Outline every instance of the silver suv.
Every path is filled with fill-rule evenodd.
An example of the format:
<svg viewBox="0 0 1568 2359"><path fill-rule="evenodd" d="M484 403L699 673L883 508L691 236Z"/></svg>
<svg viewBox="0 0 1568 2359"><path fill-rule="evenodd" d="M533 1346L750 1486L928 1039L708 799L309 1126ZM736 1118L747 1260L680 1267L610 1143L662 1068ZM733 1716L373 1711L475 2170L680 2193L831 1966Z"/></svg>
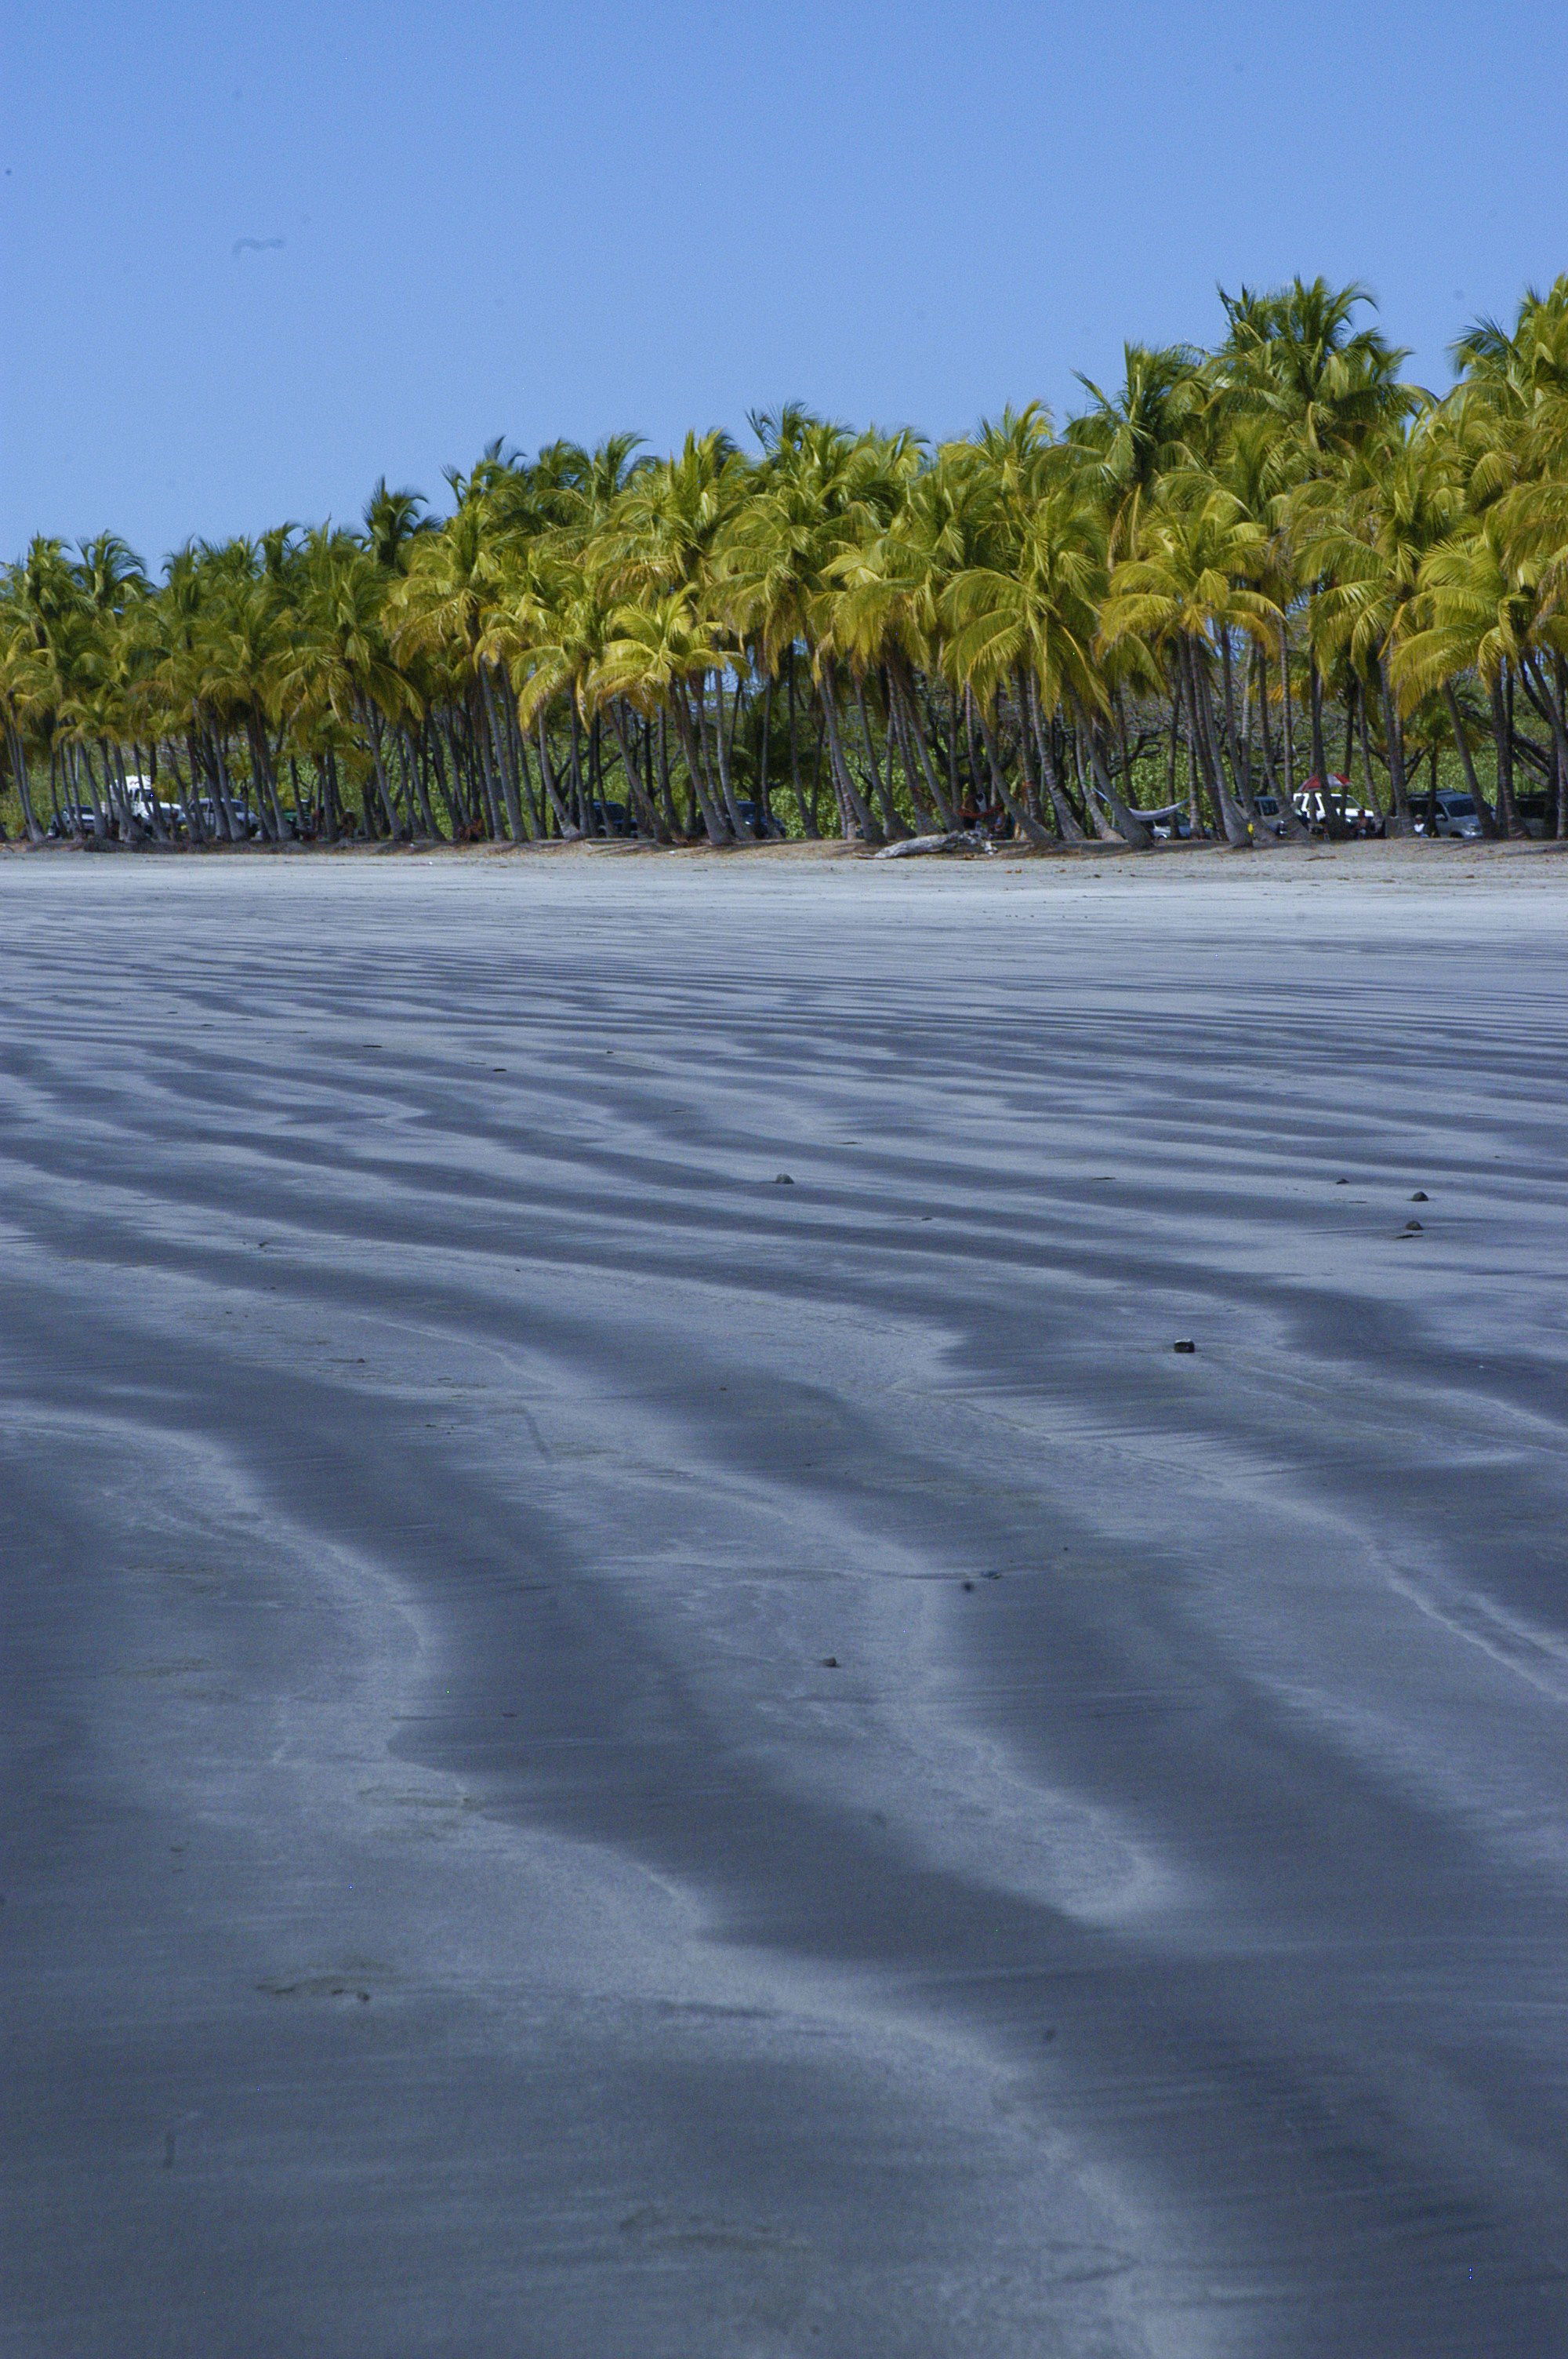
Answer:
<svg viewBox="0 0 1568 2359"><path fill-rule="evenodd" d="M1439 837L1475 839L1481 837L1483 831L1474 798L1466 792L1439 791L1435 798L1426 797L1414 803L1416 832Z"/></svg>

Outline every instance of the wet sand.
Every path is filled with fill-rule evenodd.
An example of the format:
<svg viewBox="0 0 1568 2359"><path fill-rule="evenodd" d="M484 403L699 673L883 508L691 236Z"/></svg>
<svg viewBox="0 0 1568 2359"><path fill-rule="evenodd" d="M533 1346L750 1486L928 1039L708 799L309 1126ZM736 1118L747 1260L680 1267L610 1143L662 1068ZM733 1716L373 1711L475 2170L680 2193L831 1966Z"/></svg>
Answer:
<svg viewBox="0 0 1568 2359"><path fill-rule="evenodd" d="M1568 1598L1563 1577L1568 862L1433 846L1342 853L970 865L648 859L0 862L4 1541L6 2359L1541 2359L1568 2347Z"/></svg>

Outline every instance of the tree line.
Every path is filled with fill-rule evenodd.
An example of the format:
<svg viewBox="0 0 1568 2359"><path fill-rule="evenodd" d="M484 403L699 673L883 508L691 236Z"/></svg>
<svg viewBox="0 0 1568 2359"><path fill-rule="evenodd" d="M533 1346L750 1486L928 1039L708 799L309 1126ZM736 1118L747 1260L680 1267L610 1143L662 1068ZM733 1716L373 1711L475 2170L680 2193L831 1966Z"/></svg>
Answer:
<svg viewBox="0 0 1568 2359"><path fill-rule="evenodd" d="M1221 296L1226 332L1215 348L1126 346L1119 386L1084 385L1085 405L1060 428L1034 403L935 449L909 431L853 430L794 406L752 418L754 450L711 430L657 458L627 434L590 451L563 440L526 458L498 444L449 483L450 514L380 483L356 530L328 524L176 550L158 579L111 532L71 548L42 536L0 576L0 692L5 799L14 832L200 843L238 838L524 842L611 832L720 844L778 832L875 841L984 826L1033 844L1149 843L1155 810L1229 844L1305 829L1296 797L1321 781L1317 821L1336 832L1347 795L1408 833L1442 777L1470 790L1487 834L1568 832L1568 276L1522 299L1512 325L1477 321L1455 343L1456 384L1442 399L1407 381L1360 288L1314 282Z"/></svg>

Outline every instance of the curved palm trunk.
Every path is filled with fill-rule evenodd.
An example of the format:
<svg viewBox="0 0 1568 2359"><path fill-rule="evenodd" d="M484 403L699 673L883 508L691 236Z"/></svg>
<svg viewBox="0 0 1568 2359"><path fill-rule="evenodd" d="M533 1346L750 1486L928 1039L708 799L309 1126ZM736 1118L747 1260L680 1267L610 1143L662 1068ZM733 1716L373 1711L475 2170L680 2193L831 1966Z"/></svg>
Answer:
<svg viewBox="0 0 1568 2359"><path fill-rule="evenodd" d="M481 660L477 663L482 702L495 770L500 779L508 828L514 842L526 840L527 832L519 804L515 777L510 757L511 747L497 713L495 690L490 666Z"/></svg>
<svg viewBox="0 0 1568 2359"><path fill-rule="evenodd" d="M1282 746L1285 799L1292 811L1295 811L1294 720L1288 631L1282 621L1281 635Z"/></svg>
<svg viewBox="0 0 1568 2359"><path fill-rule="evenodd" d="M379 800L385 817L390 839L395 841L399 837L400 827L384 765L379 712L368 698L362 696L357 699L361 722L370 745L373 775Z"/></svg>
<svg viewBox="0 0 1568 2359"><path fill-rule="evenodd" d="M246 715L246 734L251 755L253 775L265 834L274 841L282 841L287 833L276 782L276 769L262 715L253 708Z"/></svg>
<svg viewBox="0 0 1568 2359"><path fill-rule="evenodd" d="M828 669L824 669L817 686L823 713L831 775L840 816L840 832L846 840L880 841L880 832L850 771L843 749L836 699Z"/></svg>
<svg viewBox="0 0 1568 2359"><path fill-rule="evenodd" d="M1364 687L1357 699L1358 729L1365 780L1365 793L1368 803L1382 823L1384 817L1375 778L1367 697Z"/></svg>
<svg viewBox="0 0 1568 2359"><path fill-rule="evenodd" d="M1332 841L1346 841L1349 832L1341 810L1337 810L1330 792L1323 718L1324 695L1322 676L1314 656L1309 658L1309 709L1314 770L1319 781L1319 792L1326 836Z"/></svg>
<svg viewBox="0 0 1568 2359"><path fill-rule="evenodd" d="M575 825L582 835L591 836L596 831L589 795L585 788L582 771L580 723L575 695L568 697L568 757Z"/></svg>
<svg viewBox="0 0 1568 2359"><path fill-rule="evenodd" d="M612 730L618 745L641 832L658 841L666 841L665 832L661 823L651 794L646 788L633 752L629 735L618 701L611 699L609 708Z"/></svg>
<svg viewBox="0 0 1568 2359"><path fill-rule="evenodd" d="M549 751L548 735L545 712L542 708L536 718L536 744L549 809L556 821L558 833L565 836L574 824L569 816Z"/></svg>
<svg viewBox="0 0 1568 2359"><path fill-rule="evenodd" d="M1514 806L1512 683L1505 667L1492 686L1491 696L1493 717L1497 784L1497 812L1499 833L1508 838L1521 834Z"/></svg>
<svg viewBox="0 0 1568 2359"><path fill-rule="evenodd" d="M243 839L235 807L236 800L228 766L225 741L222 733L211 726L208 732L212 780L220 814L221 824L226 832L224 840L234 843Z"/></svg>
<svg viewBox="0 0 1568 2359"><path fill-rule="evenodd" d="M1125 841L1113 825L1093 784L1085 754L1085 745L1088 731L1079 710L1075 703L1071 731L1072 751L1081 802L1098 842L1118 844Z"/></svg>
<svg viewBox="0 0 1568 2359"><path fill-rule="evenodd" d="M1269 656L1262 646L1257 649L1260 745L1266 781L1280 808L1281 834L1294 842L1309 842L1309 832L1296 810L1288 772L1282 778L1277 770L1269 724Z"/></svg>
<svg viewBox="0 0 1568 2359"><path fill-rule="evenodd" d="M1112 780L1096 729L1076 699L1074 704L1076 733L1081 740L1098 793L1111 816L1116 832L1129 846L1139 851L1152 849L1152 840L1141 821L1127 807ZM1098 818L1092 795L1088 799L1092 816Z"/></svg>
<svg viewBox="0 0 1568 2359"><path fill-rule="evenodd" d="M1327 807L1326 791L1327 766L1323 723L1323 686L1321 673L1314 657L1309 657L1309 716L1311 752L1314 770L1324 790L1325 810Z"/></svg>
<svg viewBox="0 0 1568 2359"><path fill-rule="evenodd" d="M1022 673L1022 694L1027 706L1029 726L1033 731L1046 789L1061 839L1067 843L1083 843L1087 841L1061 784L1048 730L1042 716L1036 680L1032 670Z"/></svg>
<svg viewBox="0 0 1568 2359"><path fill-rule="evenodd" d="M156 840L159 832L150 820L145 821L133 804L123 749L116 740L101 740L100 749L112 803L119 816L124 840L137 843L152 836ZM156 815L156 796L152 805Z"/></svg>
<svg viewBox="0 0 1568 2359"><path fill-rule="evenodd" d="M1053 840L1041 822L1015 798L1007 783L1001 763L1001 751L993 724L977 700L975 712L994 790L1010 816L1018 833L1036 847L1048 847Z"/></svg>
<svg viewBox="0 0 1568 2359"><path fill-rule="evenodd" d="M940 803L934 804L928 798L929 776L923 776L911 745L914 734L891 677L888 683L889 734L889 763L891 767L895 749L903 765L906 785L918 832L951 832L951 823L945 818Z"/></svg>
<svg viewBox="0 0 1568 2359"><path fill-rule="evenodd" d="M498 792L498 779L482 689L476 679L468 691L463 703L465 766L475 801L482 807L482 832L487 841L503 841L505 832Z"/></svg>
<svg viewBox="0 0 1568 2359"><path fill-rule="evenodd" d="M1233 798L1249 823L1255 818L1249 763L1236 712L1233 653L1228 631L1221 627L1218 636L1221 658L1223 697L1223 756L1228 759L1235 789Z"/></svg>
<svg viewBox="0 0 1568 2359"><path fill-rule="evenodd" d="M732 840L709 790L704 752L698 742L696 724L685 692L677 684L673 694L672 708L693 791L709 842L718 846Z"/></svg>
<svg viewBox="0 0 1568 2359"><path fill-rule="evenodd" d="M132 746L138 777L146 779L149 795L149 824L155 840L161 845L168 846L171 840L164 819L161 797L158 788L157 744L153 743L147 749L145 765L142 747L138 745Z"/></svg>
<svg viewBox="0 0 1568 2359"><path fill-rule="evenodd" d="M36 843L45 841L45 832L35 814L25 743L21 733L8 713L5 720L6 744L13 777L17 792L28 841Z"/></svg>
<svg viewBox="0 0 1568 2359"><path fill-rule="evenodd" d="M1559 656L1554 658L1552 678L1538 660L1527 658L1521 670L1528 694L1549 721L1553 741L1556 777L1556 827L1559 839L1568 836L1568 669Z"/></svg>
<svg viewBox="0 0 1568 2359"><path fill-rule="evenodd" d="M198 786L199 775L195 752L193 733L188 733L186 738L186 753L189 769L189 777L182 776L175 743L171 738L167 745L167 756L184 818L188 842L200 845L207 840L199 804Z"/></svg>
<svg viewBox="0 0 1568 2359"><path fill-rule="evenodd" d="M392 731L403 785L403 799L412 816L416 810L418 826L422 828L427 840L443 841L429 800L424 768L420 761L416 743L407 726L400 723Z"/></svg>
<svg viewBox="0 0 1568 2359"><path fill-rule="evenodd" d="M108 823L94 771L85 745L71 746L72 766L79 777L83 774L86 777L89 799L93 817L93 832L95 840L102 842L108 840ZM81 800L79 788L77 799Z"/></svg>
<svg viewBox="0 0 1568 2359"><path fill-rule="evenodd" d="M1471 751L1465 734L1463 721L1452 680L1444 683L1444 700L1462 761L1469 791L1473 799L1483 835L1489 839L1496 839L1498 833L1497 822L1480 790Z"/></svg>
<svg viewBox="0 0 1568 2359"><path fill-rule="evenodd" d="M1247 815L1227 785L1207 677L1197 651L1190 639L1184 639L1182 650L1185 665L1188 699L1194 721L1195 747L1199 750L1206 775L1206 783L1227 844L1232 848L1249 848L1253 841Z"/></svg>
<svg viewBox="0 0 1568 2359"><path fill-rule="evenodd" d="M715 742L720 799L729 826L737 841L752 841L752 832L740 812L733 790L726 728L726 717L722 669L715 669L714 681L716 704ZM706 737L706 674L698 674L696 681L697 723L699 737Z"/></svg>
<svg viewBox="0 0 1568 2359"><path fill-rule="evenodd" d="M680 837L684 832L680 816L676 804L670 768L668 740L668 715L662 704L657 714L656 734L657 770L660 799L665 824L672 839ZM651 722L648 735L648 757L651 772L654 760L655 731Z"/></svg>
<svg viewBox="0 0 1568 2359"><path fill-rule="evenodd" d="M512 697L508 694L501 699L503 718L520 784L526 831L530 841L536 841L547 832L546 805L541 793L535 789L526 737L521 727Z"/></svg>
<svg viewBox="0 0 1568 2359"><path fill-rule="evenodd" d="M888 662L890 714L896 713L901 728L906 769L910 770L912 800L914 793L911 753L913 749L926 792L943 832L954 832L958 823L941 784L921 726L916 694L901 657L894 655Z"/></svg>
<svg viewBox="0 0 1568 2359"><path fill-rule="evenodd" d="M808 801L803 788L800 769L796 695L795 647L792 642L787 654L787 727L792 790L804 833L809 839L815 839L818 833L814 801Z"/></svg>
<svg viewBox="0 0 1568 2359"><path fill-rule="evenodd" d="M862 680L856 680L857 711L876 799L882 810L885 832L892 840L905 836L910 832L893 803L890 786L884 783L882 771L878 762Z"/></svg>
<svg viewBox="0 0 1568 2359"><path fill-rule="evenodd" d="M772 818L770 778L769 773L773 716L777 680L771 673L767 678L761 724L756 799L762 817L764 836L769 831L768 823Z"/></svg>
<svg viewBox="0 0 1568 2359"><path fill-rule="evenodd" d="M334 845L338 842L341 830L342 810L335 753L331 746L325 748L322 789L323 825L328 843Z"/></svg>
<svg viewBox="0 0 1568 2359"><path fill-rule="evenodd" d="M208 727L199 708L190 741L193 778L202 775L211 789L211 800L217 816L217 840L232 843L236 840L237 833L228 793L227 777L216 732Z"/></svg>

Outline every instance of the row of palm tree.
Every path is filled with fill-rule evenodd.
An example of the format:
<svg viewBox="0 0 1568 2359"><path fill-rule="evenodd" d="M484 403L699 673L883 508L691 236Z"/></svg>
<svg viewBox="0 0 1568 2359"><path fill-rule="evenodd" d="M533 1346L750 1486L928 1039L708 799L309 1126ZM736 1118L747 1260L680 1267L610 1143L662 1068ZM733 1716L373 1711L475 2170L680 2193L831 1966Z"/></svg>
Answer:
<svg viewBox="0 0 1568 2359"><path fill-rule="evenodd" d="M1442 400L1406 380L1359 288L1313 283L1223 297L1226 333L1215 348L1128 346L1119 386L1085 386L1085 406L1059 430L1037 403L934 449L910 432L854 431L794 407L752 417L753 451L714 430L654 458L629 435L522 456L497 444L450 484L450 514L380 483L355 531L328 525L178 549L157 582L112 533L70 549L41 538L0 577L0 717L12 829L189 842L265 838L530 841L611 832L719 844L780 832L876 841L985 826L1033 844L1150 843L1155 810L1233 844L1345 822L1347 799L1409 832L1440 778L1469 787L1486 832L1568 832L1568 277L1523 299L1513 324L1476 323L1456 343L1457 383Z"/></svg>

